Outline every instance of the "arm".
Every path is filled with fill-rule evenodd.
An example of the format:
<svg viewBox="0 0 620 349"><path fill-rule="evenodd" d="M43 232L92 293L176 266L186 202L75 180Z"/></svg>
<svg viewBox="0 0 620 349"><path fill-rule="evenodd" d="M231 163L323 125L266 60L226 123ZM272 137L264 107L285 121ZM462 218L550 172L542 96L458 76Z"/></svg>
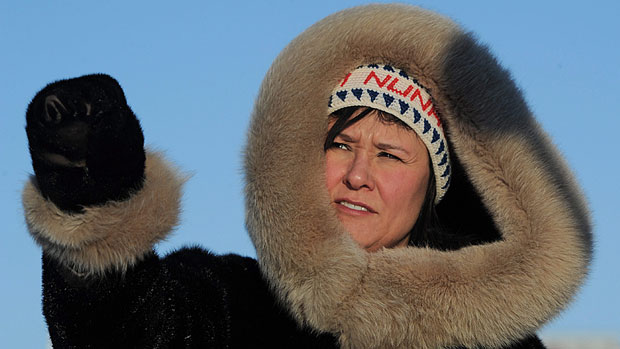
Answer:
<svg viewBox="0 0 620 349"><path fill-rule="evenodd" d="M127 104L121 88L115 80L105 75L92 75L50 84L38 93L28 107L26 126L35 175L26 186L23 197L26 218L31 234L43 249L43 309L53 342L60 347L122 346L149 347L164 345L224 343L226 330L225 303L221 302L225 289L214 275L192 275L197 280L190 284L183 281L183 253L161 259L152 251L153 244L165 237L177 222L182 179L156 154L145 155L142 133L139 122ZM202 250L205 265L215 265L218 258ZM194 294L199 288L205 297L196 298Z"/></svg>

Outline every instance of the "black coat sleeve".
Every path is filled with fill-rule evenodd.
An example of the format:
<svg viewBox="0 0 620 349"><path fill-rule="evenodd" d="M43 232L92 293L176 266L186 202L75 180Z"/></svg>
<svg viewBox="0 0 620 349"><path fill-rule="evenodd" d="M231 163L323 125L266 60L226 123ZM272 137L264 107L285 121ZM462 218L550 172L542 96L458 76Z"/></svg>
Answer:
<svg viewBox="0 0 620 349"><path fill-rule="evenodd" d="M198 248L184 248L161 259L154 252L124 274L111 273L101 277L86 277L80 276L47 256L43 257L44 312L54 347L190 347L235 348L254 347L258 348L281 347L336 347L336 340L332 336L315 334L307 329L299 328L286 312L275 301L261 277L255 260L235 255L217 256Z"/></svg>
<svg viewBox="0 0 620 349"><path fill-rule="evenodd" d="M171 276L183 265L171 266L169 262L152 254L123 274L111 273L101 277L90 276L85 279L46 255L43 258L43 309L54 346L75 348L88 347L229 347L227 334L230 330L230 320L224 300L225 290L216 278L205 275L193 275L192 286L184 284L182 275L177 277ZM210 273L206 267L203 274Z"/></svg>

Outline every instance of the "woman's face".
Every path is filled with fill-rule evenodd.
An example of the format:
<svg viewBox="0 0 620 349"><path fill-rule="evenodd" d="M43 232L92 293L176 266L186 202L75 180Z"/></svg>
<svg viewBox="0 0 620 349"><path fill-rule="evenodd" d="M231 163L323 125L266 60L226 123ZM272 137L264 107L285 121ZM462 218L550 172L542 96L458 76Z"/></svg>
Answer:
<svg viewBox="0 0 620 349"><path fill-rule="evenodd" d="M327 186L332 204L336 208L338 217L355 241L368 251L375 251L383 247L388 248L406 246L409 239L409 233L417 218L424 201L430 175L428 154L425 146L421 139L412 131L395 124L387 124L378 119L376 111L372 111L369 115L345 129L335 138L333 146L326 151L326 168ZM359 114L364 108L360 108L353 114L352 118ZM331 120L330 128L336 120Z"/></svg>

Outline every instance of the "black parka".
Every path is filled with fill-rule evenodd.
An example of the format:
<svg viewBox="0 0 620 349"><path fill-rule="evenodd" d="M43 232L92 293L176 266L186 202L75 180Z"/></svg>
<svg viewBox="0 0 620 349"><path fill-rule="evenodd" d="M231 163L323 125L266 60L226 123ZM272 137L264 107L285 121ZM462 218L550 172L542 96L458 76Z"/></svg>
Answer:
<svg viewBox="0 0 620 349"><path fill-rule="evenodd" d="M510 77L483 46L449 20L418 8L398 5L372 5L350 9L327 17L301 34L278 56L263 82L252 117L245 156L246 224L257 252L257 260L233 255L217 256L199 248L184 248L162 258L153 252L153 245L166 236L177 222L183 176L157 153L143 152L141 128L127 104L119 85L108 76L95 75L50 84L35 97L27 112L27 129L36 176L25 186L23 198L26 218L31 234L43 248L44 311L54 347L325 347L380 348L497 347L530 348L543 347L533 333L565 307L583 281L590 259L591 241L589 219L584 200L563 160L537 124ZM391 64L407 71L430 90L446 132L452 163L452 187L436 209L445 232L425 246L367 252L356 245L336 218L325 188L323 143L327 129L327 100L336 83L352 69L368 63Z"/></svg>

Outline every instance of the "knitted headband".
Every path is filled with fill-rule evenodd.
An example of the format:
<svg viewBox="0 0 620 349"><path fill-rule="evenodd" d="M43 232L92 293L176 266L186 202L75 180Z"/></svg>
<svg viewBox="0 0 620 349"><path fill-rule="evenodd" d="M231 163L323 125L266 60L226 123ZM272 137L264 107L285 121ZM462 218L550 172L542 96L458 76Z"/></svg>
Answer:
<svg viewBox="0 0 620 349"><path fill-rule="evenodd" d="M439 116L437 115L429 93L425 89L416 79L409 77L407 73L388 65L371 64L359 67L348 74L332 92L328 105L329 114L346 107L355 106L365 106L380 110L395 116L414 130L424 143L430 156L436 181L436 192L435 205L441 200L449 187L451 171L447 144Z"/></svg>

